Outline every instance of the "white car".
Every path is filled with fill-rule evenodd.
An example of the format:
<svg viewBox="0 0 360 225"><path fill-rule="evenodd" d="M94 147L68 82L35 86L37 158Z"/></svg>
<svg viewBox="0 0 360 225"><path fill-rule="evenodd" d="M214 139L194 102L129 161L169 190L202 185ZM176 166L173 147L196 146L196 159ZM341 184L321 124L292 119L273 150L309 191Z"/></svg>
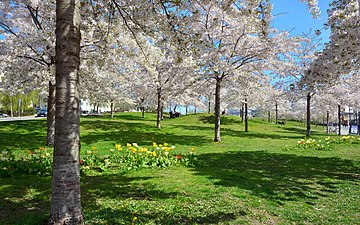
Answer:
<svg viewBox="0 0 360 225"><path fill-rule="evenodd" d="M8 117L8 115L4 113L0 112L0 118L3 117Z"/></svg>

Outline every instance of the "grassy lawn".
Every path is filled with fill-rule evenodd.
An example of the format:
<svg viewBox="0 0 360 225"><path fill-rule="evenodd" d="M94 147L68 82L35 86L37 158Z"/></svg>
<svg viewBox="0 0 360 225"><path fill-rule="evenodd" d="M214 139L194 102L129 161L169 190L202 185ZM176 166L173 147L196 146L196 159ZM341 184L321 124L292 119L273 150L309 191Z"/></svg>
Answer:
<svg viewBox="0 0 360 225"><path fill-rule="evenodd" d="M174 144L177 149L184 150L195 148L198 161L194 167L172 166L165 169L158 168L104 173L93 173L82 176L82 204L86 224L323 224L360 224L360 144L351 144L347 143L335 144L331 150L300 149L295 147L305 133L304 124L290 121L285 125L277 125L258 119L249 122L249 132L245 133L239 117L228 116L222 117L221 143L213 143L213 117L209 114L198 114L163 120L161 130L156 129L156 116L148 113L143 120L139 113L122 113L116 115L114 119L107 117L91 117L81 118L81 130L82 152L90 150L95 146L99 154L105 155L117 144L136 143L142 146L151 146L153 142ZM0 224L43 224L49 216L51 177L19 174L12 177L0 177ZM24 154L26 149L37 149L45 146L46 120L0 122L0 150L8 151ZM313 125L313 139L324 139L328 136L323 132L324 128Z"/></svg>

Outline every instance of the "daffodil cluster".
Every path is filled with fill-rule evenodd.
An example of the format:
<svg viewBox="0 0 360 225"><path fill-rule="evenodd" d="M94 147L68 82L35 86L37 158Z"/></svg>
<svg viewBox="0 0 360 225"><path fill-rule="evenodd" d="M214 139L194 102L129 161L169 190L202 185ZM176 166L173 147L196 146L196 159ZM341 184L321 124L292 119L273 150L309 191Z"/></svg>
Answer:
<svg viewBox="0 0 360 225"><path fill-rule="evenodd" d="M40 147L40 148L33 150L26 149L23 154L16 154L16 156L8 151L2 151L0 154L0 174L5 175L12 176L16 174L27 174L46 175L50 175L52 167L52 150L44 147Z"/></svg>
<svg viewBox="0 0 360 225"><path fill-rule="evenodd" d="M309 139L302 139L299 141L297 141L297 148L303 149L307 149L309 148L317 150L328 150L332 149L332 148L330 144L332 143L328 140L327 139L323 140L318 139L318 140L311 138L307 138Z"/></svg>
<svg viewBox="0 0 360 225"><path fill-rule="evenodd" d="M159 144L154 141L150 147L146 147L140 146L136 143L128 143L124 146L115 143L115 148L111 148L107 155L101 156L97 155L95 146L93 146L91 150L87 150L85 154L83 154L80 162L82 172L90 172L95 170L103 172L109 172L112 170L130 170L142 168L154 168L159 167L164 168L171 165L193 165L196 159L195 156L195 147L188 150L178 151L175 146L165 143Z"/></svg>

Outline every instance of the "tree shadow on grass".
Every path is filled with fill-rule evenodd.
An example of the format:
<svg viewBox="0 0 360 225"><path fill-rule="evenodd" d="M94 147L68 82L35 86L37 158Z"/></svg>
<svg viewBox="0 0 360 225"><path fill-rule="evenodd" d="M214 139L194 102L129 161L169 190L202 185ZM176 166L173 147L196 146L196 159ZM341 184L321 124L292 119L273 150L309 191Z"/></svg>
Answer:
<svg viewBox="0 0 360 225"><path fill-rule="evenodd" d="M236 137L251 138L270 139L298 139L304 136L300 134L289 135L285 133L281 132L273 133L267 133L261 132L263 133L251 131L247 132L243 131L237 131L230 129L224 128L223 130L222 128L221 134L224 136L231 136Z"/></svg>
<svg viewBox="0 0 360 225"><path fill-rule="evenodd" d="M19 149L21 150L38 148L42 146L45 146L46 142L46 120L35 120L31 121L18 121L0 122L0 148L3 150L12 150Z"/></svg>
<svg viewBox="0 0 360 225"><path fill-rule="evenodd" d="M221 116L221 124L223 125L240 124L240 121L237 119L230 116ZM199 116L199 121L203 122L205 124L214 124L215 122L215 116L213 115L208 116L202 115L204 116Z"/></svg>
<svg viewBox="0 0 360 225"><path fill-rule="evenodd" d="M153 204L159 204L159 200L176 198L181 194L176 192L167 192L159 190L154 186L149 183L143 182L154 177L137 177L135 178L127 177L121 174L113 175L91 176L82 176L82 201L85 213L85 217L89 220L89 224L94 224L93 218L96 218L96 221L106 221L107 224L129 224L136 221L132 218L137 217L136 222L144 223L155 222L157 224L194 224L217 223L224 222L236 219L236 216L243 216L247 213L243 211L229 213L225 212L218 212L212 215L205 215L191 218L183 213L166 211L160 210L156 212L154 209L150 210L146 207L157 208ZM120 203L109 207L100 199L108 199ZM144 211L140 215L139 211Z"/></svg>
<svg viewBox="0 0 360 225"><path fill-rule="evenodd" d="M200 135L179 135L170 133L166 133L156 128L146 124L140 123L123 123L107 121L87 121L82 123L83 127L88 130L94 130L94 132L83 134L81 136L81 141L89 145L98 141L112 141L115 143L123 144L128 143L137 143L141 145L152 145L152 142L161 143L167 142L174 145L178 144L183 145L201 145L207 143L212 140ZM97 130L102 131L97 133Z"/></svg>
<svg viewBox="0 0 360 225"><path fill-rule="evenodd" d="M283 127L284 130L290 133L295 133L300 134L304 136L306 135L306 130L305 128L291 127ZM324 132L322 132L311 130L311 134L313 135L320 136L327 136L329 135Z"/></svg>
<svg viewBox="0 0 360 225"><path fill-rule="evenodd" d="M346 181L359 182L360 174L360 165L348 160L344 160L337 158L327 158L309 157L284 154L269 153L262 151L256 152L236 152L205 154L198 157L199 161L195 169L198 175L209 177L215 180L215 185L219 185L229 187L237 187L248 191L253 194L273 201L282 204L286 201L300 201L312 204L316 199L326 196L330 193L336 192L338 184Z"/></svg>
<svg viewBox="0 0 360 225"><path fill-rule="evenodd" d="M0 202L0 224L6 224L20 225L27 224L31 225L46 224L49 215L50 203L51 177L40 177L33 175L22 175L15 177L0 178L1 187Z"/></svg>

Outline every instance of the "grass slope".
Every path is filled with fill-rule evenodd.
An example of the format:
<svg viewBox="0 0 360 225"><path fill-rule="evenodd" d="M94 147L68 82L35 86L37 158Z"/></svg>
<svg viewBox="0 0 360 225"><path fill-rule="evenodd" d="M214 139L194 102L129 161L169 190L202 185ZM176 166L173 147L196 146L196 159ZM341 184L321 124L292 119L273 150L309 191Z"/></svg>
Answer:
<svg viewBox="0 0 360 225"><path fill-rule="evenodd" d="M141 118L140 113L120 113L113 119L106 117L91 117L81 118L81 131L82 151L90 150L95 145L100 154L106 154L116 144L137 143L142 146L150 146L153 142L162 143L166 142L175 145L177 149L185 149L196 148L198 163L193 167L176 166L165 169L143 169L134 171L82 176L82 204L86 224L283 224L360 224L360 146L356 144L339 144L331 151L320 151L308 149L293 149L299 139L304 138L305 130L303 124L289 121L286 126L271 124L258 119L250 122L250 132L245 133L239 118L230 116L222 117L222 143L213 143L213 117L208 114L189 115L174 119L164 119L161 130L156 129L156 116L148 113L145 118ZM46 221L49 211L51 177L39 177L34 174L0 179L0 224L40 224ZM14 151L23 154L25 149L34 149L44 146L46 133L46 120L36 120L34 121L0 122L0 150ZM325 138L324 127L314 127L313 138Z"/></svg>

